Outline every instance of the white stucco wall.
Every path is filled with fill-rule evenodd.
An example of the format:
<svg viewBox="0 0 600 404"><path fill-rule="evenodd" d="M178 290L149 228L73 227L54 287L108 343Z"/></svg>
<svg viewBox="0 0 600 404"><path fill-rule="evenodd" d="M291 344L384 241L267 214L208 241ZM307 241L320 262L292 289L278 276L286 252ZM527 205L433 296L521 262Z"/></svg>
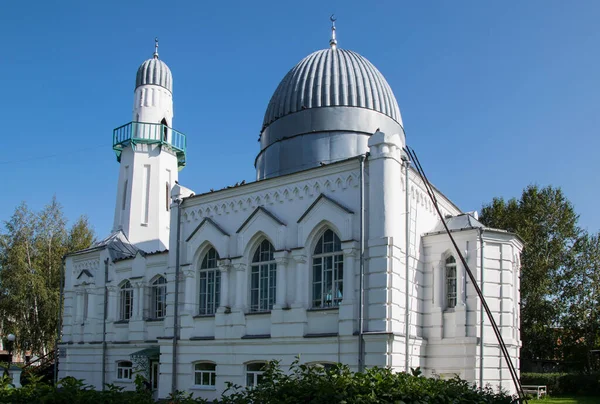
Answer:
<svg viewBox="0 0 600 404"><path fill-rule="evenodd" d="M179 303L180 339L178 343L178 387L209 398L223 391L225 381L244 384L244 363L278 358L287 367L299 354L302 362L343 362L358 370L358 303L360 243L360 162L358 158L298 173L186 198L193 192L177 185L173 198L184 197L182 205L171 204L167 253L137 257L109 263L106 381L114 379L116 360L127 360L130 354L145 347L161 346L159 397L166 397L171 389L176 250L180 252ZM452 247L446 234L430 234L440 222L415 172L409 169L407 187L401 159L401 143L397 136L373 135L370 155L365 163L364 180L365 226L364 230L365 258L364 344L366 366L388 366L398 371L405 371L407 350L410 368L420 366L428 375L456 373L473 382L479 381L480 305L468 283L464 284L463 306L447 313L435 301L440 292L439 261ZM104 280L104 261L109 254L104 250L68 257L62 346L68 351L60 366L60 376L73 375L99 387L101 378L99 367L84 364L101 356ZM518 300L516 265L521 246L511 234L496 232L484 232L484 290L494 311L502 314L500 325L515 356L519 347L516 304ZM342 241L344 268L344 298L339 308L311 310L312 252L316 241L326 228L332 229ZM250 261L255 248L265 237L274 245L278 279L276 304L269 313L248 314ZM211 245L219 252L221 276L221 306L214 316L198 316L198 269L202 258ZM484 319L484 382L510 389L508 371L502 368L492 331ZM148 283L159 273L167 278L167 317L161 321L147 321ZM192 365L196 361L211 361L217 365L217 385L210 391L194 389ZM134 314L128 322L116 323L118 286L128 278L134 287ZM466 249L470 266L481 277L479 231L473 230L454 233L460 246ZM440 193L436 194L443 214L458 215L459 210ZM89 292L87 320L80 324L82 287ZM405 334L407 275L409 336ZM177 245L177 215L181 208L181 235ZM409 214L408 242L405 222L407 210ZM85 267L90 274L76 279ZM408 244L409 271L405 265ZM410 205L406 209L406 190Z"/></svg>

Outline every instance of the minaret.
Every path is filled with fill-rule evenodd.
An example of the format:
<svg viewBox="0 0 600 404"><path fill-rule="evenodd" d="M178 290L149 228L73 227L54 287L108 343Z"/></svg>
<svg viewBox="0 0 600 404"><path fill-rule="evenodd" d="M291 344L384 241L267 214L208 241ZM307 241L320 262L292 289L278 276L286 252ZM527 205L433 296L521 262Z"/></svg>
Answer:
<svg viewBox="0 0 600 404"><path fill-rule="evenodd" d="M156 39L153 57L143 62L137 71L132 122L115 129L113 133L113 147L120 165L114 220L113 231L122 230L132 244L147 252L166 250L169 244L170 209L170 193L173 186L178 179L178 172L185 164L186 141L185 135L172 129L173 122L172 75L167 65L158 58L158 39Z"/></svg>

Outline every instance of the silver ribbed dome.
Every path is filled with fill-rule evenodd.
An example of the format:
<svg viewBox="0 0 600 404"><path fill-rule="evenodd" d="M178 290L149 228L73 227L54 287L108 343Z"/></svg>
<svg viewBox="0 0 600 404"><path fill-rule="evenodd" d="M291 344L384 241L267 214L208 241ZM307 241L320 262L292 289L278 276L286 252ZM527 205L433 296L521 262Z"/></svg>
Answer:
<svg viewBox="0 0 600 404"><path fill-rule="evenodd" d="M306 57L288 72L277 88L270 101L264 118L263 129L278 119L290 114L303 110L312 108L341 106L365 108L379 112L402 124L400 112L397 102L391 89L384 77L367 59L352 51L336 48L317 51Z"/></svg>
<svg viewBox="0 0 600 404"><path fill-rule="evenodd" d="M136 88L142 85L155 85L163 87L172 92L172 74L168 66L163 61L159 60L157 54L154 58L146 60L138 69L136 77Z"/></svg>

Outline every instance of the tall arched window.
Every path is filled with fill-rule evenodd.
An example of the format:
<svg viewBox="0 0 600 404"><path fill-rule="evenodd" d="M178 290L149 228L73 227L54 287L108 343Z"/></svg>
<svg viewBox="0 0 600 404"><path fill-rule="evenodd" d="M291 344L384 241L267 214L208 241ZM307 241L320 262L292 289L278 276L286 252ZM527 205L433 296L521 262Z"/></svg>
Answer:
<svg viewBox="0 0 600 404"><path fill-rule="evenodd" d="M119 320L124 321L128 321L132 317L133 301L133 289L129 280L127 280L121 287L119 293Z"/></svg>
<svg viewBox="0 0 600 404"><path fill-rule="evenodd" d="M446 258L445 266L446 290L446 304L447 308L455 308L457 301L457 267L455 258L452 255Z"/></svg>
<svg viewBox="0 0 600 404"><path fill-rule="evenodd" d="M159 276L157 279L152 282L151 287L151 317L154 319L163 319L166 315L166 303L167 281L163 276Z"/></svg>
<svg viewBox="0 0 600 404"><path fill-rule="evenodd" d="M276 263L274 259L274 246L267 240L263 240L256 250L253 256L251 268L250 293L251 300L250 307L250 312L259 312L271 310L275 302L276 296Z"/></svg>
<svg viewBox="0 0 600 404"><path fill-rule="evenodd" d="M331 230L327 229L318 241L315 247L312 260L313 270L313 295L312 306L316 308L322 308L339 306L343 296L343 257L340 238Z"/></svg>
<svg viewBox="0 0 600 404"><path fill-rule="evenodd" d="M217 264L219 257L218 252L212 247L205 255L200 266L199 279L199 315L211 315L215 313L220 303L220 271Z"/></svg>

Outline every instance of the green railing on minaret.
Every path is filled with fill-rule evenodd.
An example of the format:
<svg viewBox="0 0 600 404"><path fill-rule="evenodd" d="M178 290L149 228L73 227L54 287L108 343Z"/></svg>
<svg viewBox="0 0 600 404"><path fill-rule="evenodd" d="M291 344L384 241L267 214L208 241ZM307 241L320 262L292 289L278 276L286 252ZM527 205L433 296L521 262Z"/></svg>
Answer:
<svg viewBox="0 0 600 404"><path fill-rule="evenodd" d="M116 153L117 159L120 163L121 154L123 149L131 144L134 149L136 144L157 144L168 147L174 151L178 160L179 171L186 165L186 135L163 124L137 122L133 121L117 128L113 130L113 149Z"/></svg>

